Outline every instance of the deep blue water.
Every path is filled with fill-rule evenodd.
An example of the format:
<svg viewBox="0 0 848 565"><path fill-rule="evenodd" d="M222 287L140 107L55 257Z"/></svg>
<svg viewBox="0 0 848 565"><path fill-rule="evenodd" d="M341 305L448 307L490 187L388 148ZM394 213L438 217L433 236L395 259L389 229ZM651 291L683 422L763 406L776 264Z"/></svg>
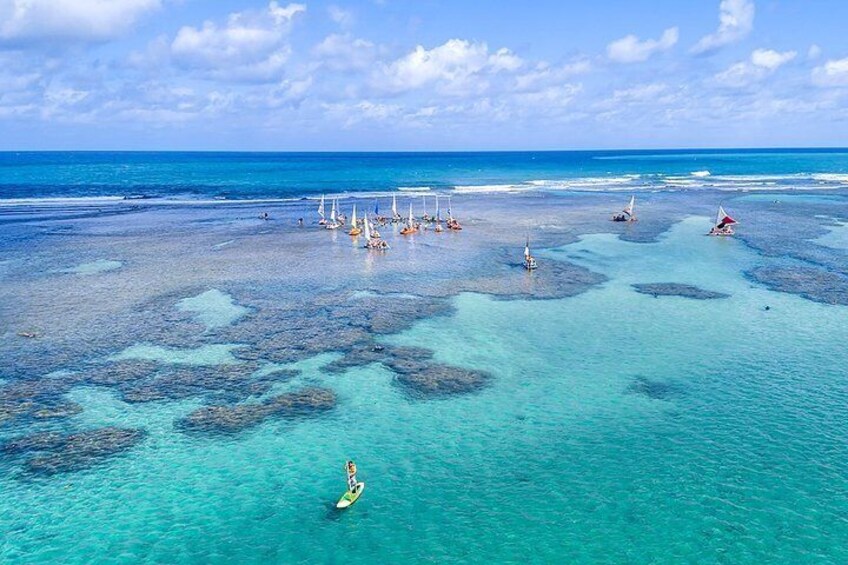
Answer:
<svg viewBox="0 0 848 565"><path fill-rule="evenodd" d="M214 153L174 152L0 152L0 199L128 196L245 199L292 198L323 193L376 192L421 188L475 192L511 190L688 190L706 188L733 190L825 188L848 186L848 149L775 149L769 150L676 150L440 153Z"/></svg>

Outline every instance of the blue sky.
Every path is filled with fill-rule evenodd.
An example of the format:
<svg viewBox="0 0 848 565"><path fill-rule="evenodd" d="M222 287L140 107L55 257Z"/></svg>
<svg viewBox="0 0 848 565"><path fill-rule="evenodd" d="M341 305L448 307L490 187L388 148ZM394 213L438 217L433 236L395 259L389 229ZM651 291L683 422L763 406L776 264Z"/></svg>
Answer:
<svg viewBox="0 0 848 565"><path fill-rule="evenodd" d="M530 2L435 0L286 1L232 0L0 0L0 149L339 150L479 150L682 147L848 146L848 43L844 40L848 2L835 0L541 1Z"/></svg>

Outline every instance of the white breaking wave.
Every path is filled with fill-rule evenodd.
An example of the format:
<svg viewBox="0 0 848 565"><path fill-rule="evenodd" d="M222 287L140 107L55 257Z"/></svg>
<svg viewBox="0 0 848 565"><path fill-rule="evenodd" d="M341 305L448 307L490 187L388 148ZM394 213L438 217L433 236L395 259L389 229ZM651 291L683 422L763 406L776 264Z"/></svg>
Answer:
<svg viewBox="0 0 848 565"><path fill-rule="evenodd" d="M406 192L427 192L431 191L431 187L426 186L418 187L400 186L396 189L399 191Z"/></svg>
<svg viewBox="0 0 848 565"><path fill-rule="evenodd" d="M711 172L708 170L703 170L699 171L694 171L690 173L693 177L703 178L711 176Z"/></svg>

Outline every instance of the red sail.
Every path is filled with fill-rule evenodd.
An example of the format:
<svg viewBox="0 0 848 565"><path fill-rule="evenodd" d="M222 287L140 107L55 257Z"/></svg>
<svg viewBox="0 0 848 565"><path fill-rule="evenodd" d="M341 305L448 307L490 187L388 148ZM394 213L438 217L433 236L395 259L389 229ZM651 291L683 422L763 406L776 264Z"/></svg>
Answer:
<svg viewBox="0 0 848 565"><path fill-rule="evenodd" d="M720 222L717 227L720 229L730 225L738 223L731 217L727 215L725 215Z"/></svg>

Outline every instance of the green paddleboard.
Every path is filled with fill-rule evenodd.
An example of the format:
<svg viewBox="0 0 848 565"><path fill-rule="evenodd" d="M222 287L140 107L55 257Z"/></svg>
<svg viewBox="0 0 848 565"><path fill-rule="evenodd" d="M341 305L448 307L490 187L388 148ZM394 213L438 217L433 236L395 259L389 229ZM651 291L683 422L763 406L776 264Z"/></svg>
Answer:
<svg viewBox="0 0 848 565"><path fill-rule="evenodd" d="M355 486L353 492L349 491L344 494L338 502L336 507L340 509L346 508L350 506L358 500L364 490L365 486L365 482L358 482Z"/></svg>

